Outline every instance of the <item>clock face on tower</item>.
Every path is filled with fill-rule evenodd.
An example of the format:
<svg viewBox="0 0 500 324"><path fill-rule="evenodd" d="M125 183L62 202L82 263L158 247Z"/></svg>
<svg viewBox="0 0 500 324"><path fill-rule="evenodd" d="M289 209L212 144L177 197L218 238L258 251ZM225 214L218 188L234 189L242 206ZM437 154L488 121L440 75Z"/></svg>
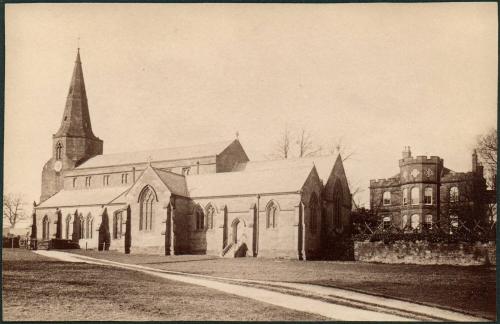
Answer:
<svg viewBox="0 0 500 324"><path fill-rule="evenodd" d="M54 170L57 172L61 171L62 167L62 162L60 161L56 161L54 164Z"/></svg>
<svg viewBox="0 0 500 324"><path fill-rule="evenodd" d="M414 169L411 171L411 175L415 178L419 175L420 172L416 169Z"/></svg>
<svg viewBox="0 0 500 324"><path fill-rule="evenodd" d="M425 170L425 173L426 177L430 178L433 174L433 171L432 170L428 168L428 169Z"/></svg>

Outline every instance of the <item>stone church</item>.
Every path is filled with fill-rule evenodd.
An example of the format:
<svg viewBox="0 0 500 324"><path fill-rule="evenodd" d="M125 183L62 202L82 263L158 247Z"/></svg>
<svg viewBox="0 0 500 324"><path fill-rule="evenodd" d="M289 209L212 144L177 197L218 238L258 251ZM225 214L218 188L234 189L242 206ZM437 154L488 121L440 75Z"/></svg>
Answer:
<svg viewBox="0 0 500 324"><path fill-rule="evenodd" d="M268 161L250 161L238 139L222 142L183 147L173 147L155 150L112 154L103 154L103 141L94 135L92 130L80 55L78 51L60 129L53 135L52 156L43 167L40 203L35 206L32 237L43 243L53 239L71 240L83 248L97 248L100 243L107 241L110 249L130 253L181 254L210 254L228 257L244 256L307 259L334 259L344 254L343 241L350 236L351 196L341 158L332 156Z"/></svg>

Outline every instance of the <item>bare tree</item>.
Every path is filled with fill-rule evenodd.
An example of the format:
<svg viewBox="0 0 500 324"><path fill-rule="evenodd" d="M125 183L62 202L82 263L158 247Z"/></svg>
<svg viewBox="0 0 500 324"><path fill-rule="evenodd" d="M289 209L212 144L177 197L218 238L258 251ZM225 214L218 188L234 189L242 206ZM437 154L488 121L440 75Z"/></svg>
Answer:
<svg viewBox="0 0 500 324"><path fill-rule="evenodd" d="M287 126L286 126L283 132L280 136L280 138L276 141L273 154L272 153L273 157L281 159L288 159L290 156L290 145L291 135L290 131Z"/></svg>
<svg viewBox="0 0 500 324"><path fill-rule="evenodd" d="M18 220L24 218L24 213L23 206L24 204L22 196L18 194L17 195L13 194L3 194L3 217L8 220L12 227L14 227Z"/></svg>
<svg viewBox="0 0 500 324"><path fill-rule="evenodd" d="M299 133L296 143L298 147L298 155L301 159L303 157L308 157L316 155L321 151L321 146L315 146L312 140L312 137L310 133L305 129L303 127Z"/></svg>
<svg viewBox="0 0 500 324"><path fill-rule="evenodd" d="M477 142L477 151L479 155L481 161L485 166L486 168L488 184L491 188L496 189L497 160L497 152L498 148L497 137L497 129L491 129L487 134L479 136Z"/></svg>

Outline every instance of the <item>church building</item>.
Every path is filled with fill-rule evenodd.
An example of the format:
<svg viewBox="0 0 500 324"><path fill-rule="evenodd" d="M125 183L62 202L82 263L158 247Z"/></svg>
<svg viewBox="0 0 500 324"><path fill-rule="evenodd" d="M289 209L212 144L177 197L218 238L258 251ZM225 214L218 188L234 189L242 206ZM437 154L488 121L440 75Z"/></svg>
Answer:
<svg viewBox="0 0 500 324"><path fill-rule="evenodd" d="M106 242L110 249L126 253L181 254L209 254L227 257L245 256L262 257L278 257L298 259L334 259L343 254L343 241L350 236L351 197L341 157L336 156L266 161L250 161L238 139L184 147L173 147L147 151L110 154L103 154L103 141L93 134L80 56L78 51L60 129L53 135L52 156L43 167L40 203L35 207L32 237L36 237L39 242L47 242L53 239L71 240L83 248L98 248L99 243Z"/></svg>

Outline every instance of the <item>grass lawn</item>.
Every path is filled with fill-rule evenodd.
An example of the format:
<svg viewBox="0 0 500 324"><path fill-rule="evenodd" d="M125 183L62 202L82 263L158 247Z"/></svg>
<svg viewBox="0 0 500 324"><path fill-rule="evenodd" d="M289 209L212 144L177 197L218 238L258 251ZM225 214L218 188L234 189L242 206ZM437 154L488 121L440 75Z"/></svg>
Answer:
<svg viewBox="0 0 500 324"><path fill-rule="evenodd" d="M163 279L133 271L82 263L73 263L63 262L41 256L23 249L3 249L2 297L3 305L3 320L12 321L50 321L75 320L79 321L116 320L140 321L145 320L241 320L246 321L261 320L289 320L318 321L326 318L270 305L252 300L223 293L207 288Z"/></svg>
<svg viewBox="0 0 500 324"><path fill-rule="evenodd" d="M269 259L241 258L233 259L210 256L195 256L191 255L175 256L160 256L133 254L127 255L120 252L109 251L105 252L74 250L74 252L89 256L127 263L140 264L161 269L234 278L295 282L316 284L356 290L374 294L380 294L411 301L449 308L492 319L496 319L496 268L481 266L470 266L464 267L440 265L415 265L381 264L354 262L276 260Z"/></svg>

